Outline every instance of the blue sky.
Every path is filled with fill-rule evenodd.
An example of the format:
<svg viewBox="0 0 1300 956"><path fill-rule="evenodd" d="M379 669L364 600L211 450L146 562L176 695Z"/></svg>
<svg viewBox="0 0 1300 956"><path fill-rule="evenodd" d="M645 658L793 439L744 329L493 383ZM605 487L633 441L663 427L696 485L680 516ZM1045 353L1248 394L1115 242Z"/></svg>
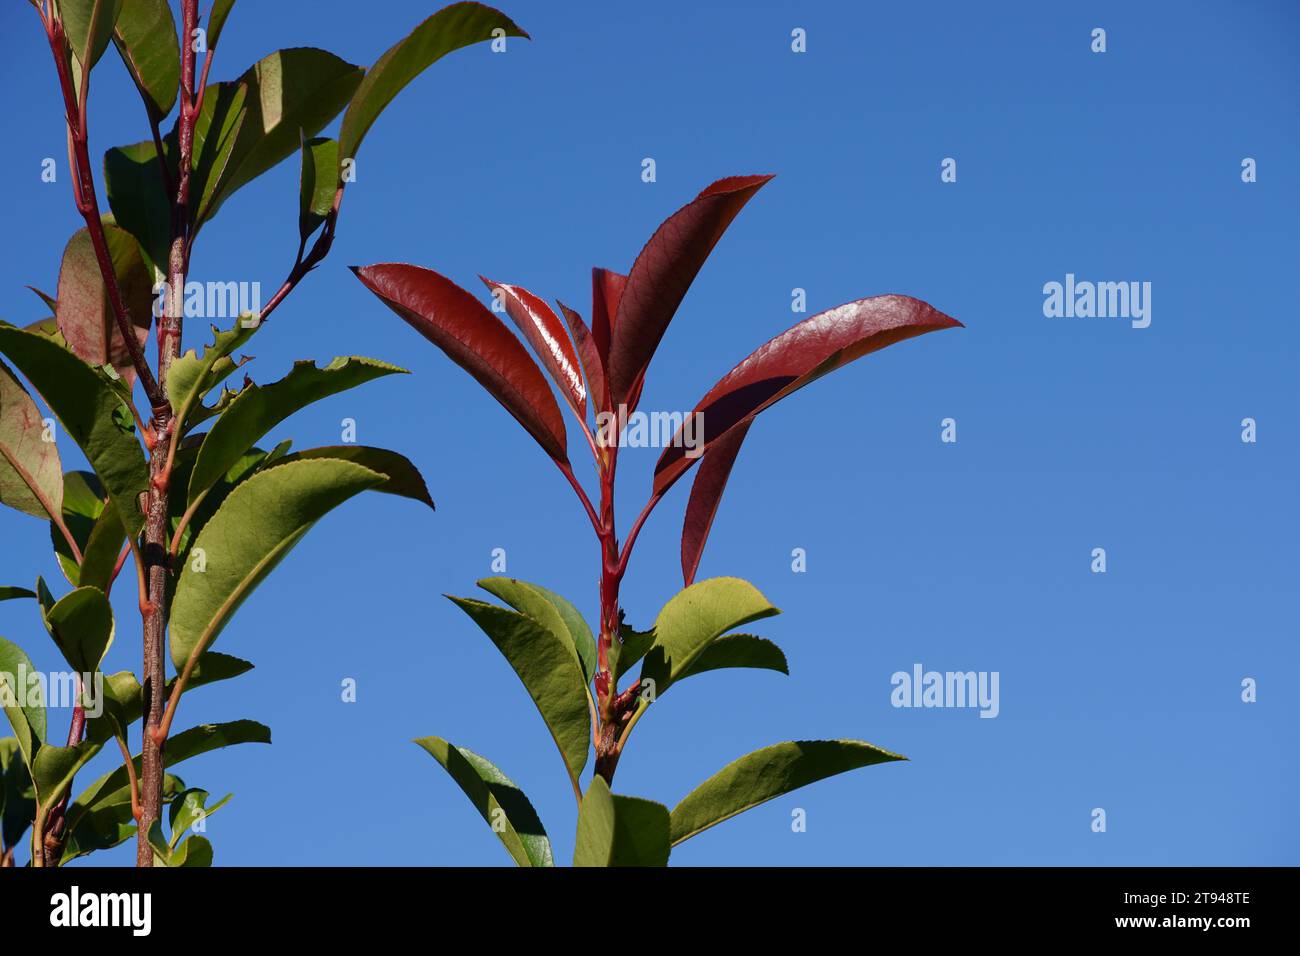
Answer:
<svg viewBox="0 0 1300 956"><path fill-rule="evenodd" d="M741 456L700 573L749 578L785 613L755 629L786 649L792 676L736 670L685 683L638 725L615 789L672 804L723 764L759 746L791 738L858 737L910 756L910 763L868 768L773 801L680 846L675 864L1297 864L1300 860L1297 674L1296 309L1298 10L1292 3L563 3L519 0L504 6L534 38L496 56L479 46L444 59L400 96L367 138L333 252L258 335L248 371L261 383L281 377L294 359L364 353L412 369L310 408L274 433L304 446L338 443L340 419L355 418L360 442L401 449L424 470L439 511L381 495L356 500L321 523L239 614L217 645L258 665L250 675L187 696L180 724L250 717L271 725L275 744L210 754L179 768L187 782L236 799L208 823L219 864L505 864L509 859L451 781L410 739L435 733L492 758L531 796L563 860L571 855L576 811L558 756L527 696L484 635L440 594L472 595L496 548L506 548L509 574L559 590L595 618L597 550L578 505L543 453L473 381L378 303L345 266L393 260L426 264L474 290L480 272L589 311L589 267L625 270L658 223L716 177L778 173L744 210L692 288L652 367L642 407L686 410L739 359L792 322L791 289L806 288L810 313L873 293L912 293L967 324L866 358L763 414ZM65 153L49 55L26 3L0 12L0 78L6 114L0 316L21 323L43 315L25 283L54 291L61 247L79 224L67 181L40 183L40 159ZM314 44L366 65L437 5L393 0L378 14L348 2L237 4L212 73L228 79L274 48ZM289 161L236 195L200 237L193 278L280 283L296 247L296 161ZM645 627L677 588L683 481L647 525L622 592L630 623ZM925 669L1000 673L1000 713L891 707L892 673ZM1043 316L1043 285L1065 278L1152 283L1152 322ZM92 153L146 137L142 111L119 61L108 53L92 94ZM0 517L0 583L56 576L44 524L9 511ZM29 604L0 604L0 631L49 668L59 663ZM622 528L647 495L655 450L627 450L619 467ZM131 588L118 588L119 634L106 669L140 666ZM1242 158L1257 160L1258 182L1241 182ZM1242 418L1257 420L1258 442L1241 442ZM339 701L345 677L358 681L357 703ZM957 183L939 181L945 157L957 159ZM945 417L957 419L957 443L939 441ZM791 572L791 549L806 549L807 573ZM792 29L807 30L807 53L790 51ZM1258 680L1258 702L1240 701L1245 677ZM1095 547L1107 549L1107 573L1090 572ZM1090 52L1093 28L1107 30L1107 52ZM655 158L657 182L641 182L643 158ZM807 832L791 832L793 809L806 810ZM1106 833L1090 829L1096 807L1107 811ZM97 859L126 865L132 847Z"/></svg>

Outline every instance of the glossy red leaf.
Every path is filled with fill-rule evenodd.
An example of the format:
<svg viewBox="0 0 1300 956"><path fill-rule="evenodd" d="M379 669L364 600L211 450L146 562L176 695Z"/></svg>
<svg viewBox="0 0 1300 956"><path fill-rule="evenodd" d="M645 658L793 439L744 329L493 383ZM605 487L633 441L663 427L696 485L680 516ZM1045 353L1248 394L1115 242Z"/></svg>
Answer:
<svg viewBox="0 0 1300 956"><path fill-rule="evenodd" d="M352 268L357 277L389 307L469 373L508 410L557 462L567 463L566 434L561 412L547 381L518 338L475 297L440 274L414 265L391 263Z"/></svg>
<svg viewBox="0 0 1300 956"><path fill-rule="evenodd" d="M701 557L731 471L752 422L748 420L738 424L716 441L708 454L704 456L692 485L684 519L681 546L681 558L684 584L689 587L694 581Z"/></svg>
<svg viewBox="0 0 1300 956"><path fill-rule="evenodd" d="M820 377L860 357L906 339L939 329L961 327L961 323L915 298L898 295L885 295L851 302L806 319L764 344L719 381L694 408L702 415L704 458L707 462L715 449L724 451L723 461L712 467L694 505L697 525L703 517L702 531L697 528L689 533L700 538L698 545L692 545L691 551L700 552L718 502L709 498L721 495L730 466L726 458L734 459L743 435L718 449L718 443L734 429L751 421L761 411ZM656 466L654 492L661 495L699 459L688 457L683 443L675 442L663 452ZM698 553L691 559L698 564Z"/></svg>
<svg viewBox="0 0 1300 956"><path fill-rule="evenodd" d="M608 383L614 405L625 402L634 391L676 311L699 270L729 225L754 193L773 177L765 175L724 178L710 185L693 200L663 223L640 252L627 278L611 324L611 339L606 367Z"/></svg>
<svg viewBox="0 0 1300 956"><path fill-rule="evenodd" d="M577 355L561 321L544 301L527 290L519 286L496 282L480 275L481 280L492 291L499 290L507 313L519 328L570 406L580 419L586 420L587 394Z"/></svg>
<svg viewBox="0 0 1300 956"><path fill-rule="evenodd" d="M579 313L567 306L562 302L557 302L566 321L586 378L588 392L593 403L593 408L598 412L603 410L606 395L604 378L603 365L591 332Z"/></svg>

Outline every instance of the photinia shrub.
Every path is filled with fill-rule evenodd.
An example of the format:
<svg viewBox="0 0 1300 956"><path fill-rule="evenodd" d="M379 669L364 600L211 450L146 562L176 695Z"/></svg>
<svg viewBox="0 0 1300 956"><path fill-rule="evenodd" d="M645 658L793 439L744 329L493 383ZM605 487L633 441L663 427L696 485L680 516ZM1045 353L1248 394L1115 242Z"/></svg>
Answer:
<svg viewBox="0 0 1300 956"><path fill-rule="evenodd" d="M236 355L330 249L357 151L376 118L406 85L441 56L472 43L526 35L506 15L477 3L456 3L432 14L367 70L320 49L296 48L273 52L230 81L207 81L235 0L213 0L206 22L200 23L198 0L181 0L180 27L167 0L31 0L49 48L66 121L74 201L84 223L64 249L56 295L38 293L52 315L24 328L0 325L0 502L50 524L55 555L68 589L37 578L34 588L0 587L0 600L33 600L41 625L70 667L76 698L64 745L58 742L29 657L19 646L0 637L0 700L15 736L0 741L0 864L13 865L24 834L31 830L31 865L53 866L137 836L137 865L202 866L212 862L212 845L194 824L223 805L169 772L190 757L233 744L270 741L269 728L247 719L175 730L173 721L187 691L245 674L252 664L211 649L237 609L319 518L361 491L375 490L433 505L419 472L397 452L346 444L291 453L287 441L265 451L256 444L298 409L334 394L404 370L376 359L342 356L323 366L303 361L271 384L226 384L247 360ZM199 233L236 191L295 153L301 158L296 253L286 279L264 306L230 309L204 349L183 351L183 320L190 311L189 267ZM89 147L89 99L93 69L112 45L143 100L150 138L106 151L102 172L110 214L102 212ZM135 572L142 625L142 671L103 675L101 666L117 629L109 595L127 565ZM73 799L73 783L83 768L105 748L119 762ZM90 470L62 471L58 433L79 447ZM338 140L316 135L341 112ZM140 753L128 741L139 722ZM54 415L44 418L33 391Z"/></svg>
<svg viewBox="0 0 1300 956"><path fill-rule="evenodd" d="M478 585L506 606L470 598L452 598L504 655L530 694L560 751L579 807L574 865L665 865L673 846L745 810L824 777L904 757L858 740L788 741L760 749L725 766L670 809L652 800L611 792L616 770L636 725L676 682L720 668L764 668L787 673L785 654L769 640L736 629L779 613L752 583L728 577L694 581L705 542L741 445L758 413L830 371L899 341L961 324L916 298L891 294L853 301L804 320L755 350L704 395L657 460L648 499L621 542L616 525L615 476L624 425L637 408L648 367L671 320L698 272L728 226L769 175L720 179L661 224L625 275L594 268L591 321L558 302L563 321L541 298L516 285L481 279L527 341L577 421L594 462L600 492L594 504L569 462L565 422L551 387L519 339L475 297L435 271L407 264L379 264L354 269L357 277L389 307L473 376L527 430L562 472L583 506L600 547L599 618L595 633L570 601L539 585L504 577L481 580ZM619 592L639 531L670 488L698 462L680 541L684 588L661 609L649 630L637 631L625 623ZM447 770L520 865L552 866L553 849L534 808L517 786L488 759L437 736L416 741ZM584 792L580 780L594 746L594 771ZM639 664L638 677L623 680Z"/></svg>

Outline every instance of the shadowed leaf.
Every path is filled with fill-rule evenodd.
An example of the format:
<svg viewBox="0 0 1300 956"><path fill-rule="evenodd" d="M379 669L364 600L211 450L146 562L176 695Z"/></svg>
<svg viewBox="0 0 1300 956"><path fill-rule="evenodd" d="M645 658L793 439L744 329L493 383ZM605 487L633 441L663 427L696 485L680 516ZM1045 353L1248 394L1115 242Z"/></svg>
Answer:
<svg viewBox="0 0 1300 956"><path fill-rule="evenodd" d="M754 193L773 177L769 176L742 176L723 179L712 184L662 224L636 258L617 304L606 371L614 406L626 401L643 375L659 343L692 282L723 233Z"/></svg>
<svg viewBox="0 0 1300 956"><path fill-rule="evenodd" d="M338 357L324 367L318 367L312 362L297 362L285 378L266 386L251 385L244 389L212 426L201 446L188 485L190 500L216 482L249 448L272 428L297 411L321 399L390 374L405 373L404 369L378 360L361 357Z"/></svg>
<svg viewBox="0 0 1300 956"><path fill-rule="evenodd" d="M102 591L94 587L79 587L55 602L42 581L37 581L44 625L70 667L76 674L92 674L98 670L114 636L114 619L108 599Z"/></svg>
<svg viewBox="0 0 1300 956"><path fill-rule="evenodd" d="M47 337L0 323L0 352L6 355L44 398L62 424L65 431L81 448L118 509L127 532L134 536L144 524L136 499L148 489L148 468L133 429L122 424L131 420L118 393L90 367Z"/></svg>
<svg viewBox="0 0 1300 956"><path fill-rule="evenodd" d="M710 642L681 675L679 679L718 669L743 668L768 669L788 675L788 665L785 655L776 644L766 639L748 634L725 634Z"/></svg>
<svg viewBox="0 0 1300 956"><path fill-rule="evenodd" d="M128 71L156 117L166 117L175 103L180 81L180 55L176 27L168 0L123 0L117 20L113 40Z"/></svg>
<svg viewBox="0 0 1300 956"><path fill-rule="evenodd" d="M287 456L275 463L276 466L293 461L324 458L352 461L384 476L386 480L372 489L377 492L406 497L427 505L431 509L435 508L424 479L418 470L407 458L396 452L390 450L352 444L307 449Z"/></svg>
<svg viewBox="0 0 1300 956"><path fill-rule="evenodd" d="M603 777L595 776L583 797L579 813L573 865L579 867L635 866L652 867L666 866L670 852L669 835L670 819L667 807L653 801L611 793Z"/></svg>
<svg viewBox="0 0 1300 956"><path fill-rule="evenodd" d="M402 89L431 64L453 50L492 38L494 30L501 29L505 36L528 37L513 21L498 11L478 3L462 2L445 7L424 20L406 37L393 46L376 61L355 91L342 121L338 153L340 159L355 158L361 142L377 118Z"/></svg>
<svg viewBox="0 0 1300 956"><path fill-rule="evenodd" d="M414 741L441 764L493 830L519 866L547 867L555 865L550 842L532 804L521 790L491 762L467 749L458 747L439 737L431 736Z"/></svg>
<svg viewBox="0 0 1300 956"><path fill-rule="evenodd" d="M822 779L857 768L906 758L861 741L847 740L786 741L751 753L726 766L692 791L671 812L671 838L673 846L750 808Z"/></svg>
<svg viewBox="0 0 1300 956"><path fill-rule="evenodd" d="M337 189L338 145L335 140L327 138L316 138L303 142L301 149L300 184L300 205L299 226L301 239L305 242L325 220L332 208Z"/></svg>

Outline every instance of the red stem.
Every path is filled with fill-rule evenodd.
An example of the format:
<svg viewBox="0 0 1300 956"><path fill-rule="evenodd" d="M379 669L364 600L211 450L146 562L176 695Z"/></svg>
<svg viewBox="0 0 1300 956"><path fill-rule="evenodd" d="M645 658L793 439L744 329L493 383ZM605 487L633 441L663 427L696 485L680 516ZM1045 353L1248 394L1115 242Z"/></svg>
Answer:
<svg viewBox="0 0 1300 956"><path fill-rule="evenodd" d="M74 90L65 52L66 44L62 23L56 18L42 18L54 60L64 103L65 116L71 144L73 183L76 206L85 221L115 319L137 375L154 410L167 407L167 400L146 361L124 302L108 248L98 204L89 154L86 109L89 68L83 75L81 97Z"/></svg>

